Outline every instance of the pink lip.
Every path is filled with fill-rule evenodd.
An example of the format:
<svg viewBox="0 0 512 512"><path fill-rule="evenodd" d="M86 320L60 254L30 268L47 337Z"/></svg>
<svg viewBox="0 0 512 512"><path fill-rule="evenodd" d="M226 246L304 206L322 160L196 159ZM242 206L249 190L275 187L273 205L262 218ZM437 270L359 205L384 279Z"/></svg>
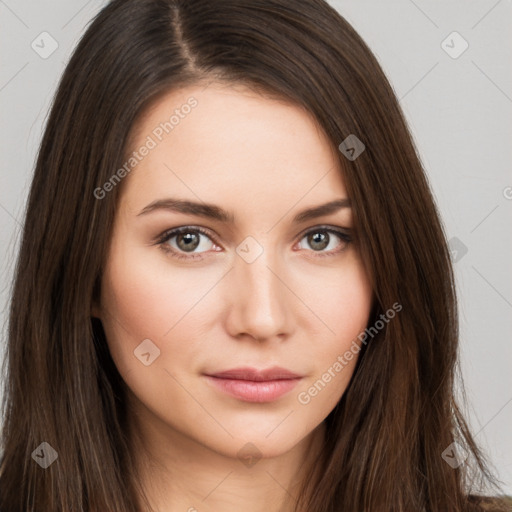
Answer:
<svg viewBox="0 0 512 512"><path fill-rule="evenodd" d="M208 381L222 391L238 399L249 402L267 402L274 401L288 392L297 384L302 377L301 376L283 368L275 367L263 370L246 367L242 368L233 369L212 374L206 374Z"/></svg>

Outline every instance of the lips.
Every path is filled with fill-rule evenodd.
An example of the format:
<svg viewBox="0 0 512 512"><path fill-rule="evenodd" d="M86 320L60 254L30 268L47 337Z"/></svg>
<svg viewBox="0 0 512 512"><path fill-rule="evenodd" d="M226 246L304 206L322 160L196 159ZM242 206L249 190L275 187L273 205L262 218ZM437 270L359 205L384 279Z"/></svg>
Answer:
<svg viewBox="0 0 512 512"><path fill-rule="evenodd" d="M248 402L270 402L278 399L290 391L301 380L302 376L291 371L280 367L274 367L260 370L254 368L246 367L244 368L237 368L204 375L209 383L222 392L240 400Z"/></svg>
<svg viewBox="0 0 512 512"><path fill-rule="evenodd" d="M239 368L208 374L209 376L227 379L246 380L260 382L265 381L284 380L300 378L302 376L283 368L276 367L260 370L248 367L243 368Z"/></svg>

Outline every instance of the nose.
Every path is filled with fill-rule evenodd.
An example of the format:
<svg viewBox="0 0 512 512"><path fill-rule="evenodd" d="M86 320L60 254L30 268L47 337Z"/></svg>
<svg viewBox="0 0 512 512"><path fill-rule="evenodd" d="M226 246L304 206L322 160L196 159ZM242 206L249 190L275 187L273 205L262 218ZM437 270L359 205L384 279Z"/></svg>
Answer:
<svg viewBox="0 0 512 512"><path fill-rule="evenodd" d="M259 341L287 339L292 333L292 302L293 294L287 287L287 274L283 265L279 265L275 258L270 259L268 251L264 250L262 254L254 261L249 263L241 257L236 256L233 269L229 274L229 281L226 288L228 297L229 310L227 315L226 328L230 335L238 339L249 337Z"/></svg>

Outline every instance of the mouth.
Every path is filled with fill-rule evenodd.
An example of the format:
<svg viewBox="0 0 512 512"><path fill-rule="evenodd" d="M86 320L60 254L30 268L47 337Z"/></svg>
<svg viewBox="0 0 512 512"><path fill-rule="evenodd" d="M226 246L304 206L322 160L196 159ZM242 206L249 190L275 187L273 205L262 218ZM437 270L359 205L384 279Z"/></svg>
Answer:
<svg viewBox="0 0 512 512"><path fill-rule="evenodd" d="M214 373L204 374L209 383L222 392L240 400L248 402L272 402L283 396L293 389L302 378L302 376L280 367L274 367L262 370L247 367L245 368L238 368Z"/></svg>

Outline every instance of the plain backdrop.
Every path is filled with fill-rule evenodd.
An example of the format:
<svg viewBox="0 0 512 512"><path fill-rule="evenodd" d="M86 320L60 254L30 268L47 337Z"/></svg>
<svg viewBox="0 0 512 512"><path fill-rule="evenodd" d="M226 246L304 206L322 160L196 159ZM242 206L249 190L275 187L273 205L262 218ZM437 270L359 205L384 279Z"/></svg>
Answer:
<svg viewBox="0 0 512 512"><path fill-rule="evenodd" d="M349 21L372 49L388 77L399 99L424 164L446 228L454 260L459 294L461 322L461 366L470 407L466 411L473 431L497 469L507 493L512 493L512 346L510 342L512 323L512 239L511 235L512 203L512 72L512 5L511 0L451 1L435 2L422 0L354 1L330 0L331 4ZM1 58L0 77L1 133L0 216L0 321L3 328L0 340L0 363L3 359L9 293L25 206L36 154L49 107L59 79L72 50L91 19L105 3L98 0L0 0L0 38Z"/></svg>

